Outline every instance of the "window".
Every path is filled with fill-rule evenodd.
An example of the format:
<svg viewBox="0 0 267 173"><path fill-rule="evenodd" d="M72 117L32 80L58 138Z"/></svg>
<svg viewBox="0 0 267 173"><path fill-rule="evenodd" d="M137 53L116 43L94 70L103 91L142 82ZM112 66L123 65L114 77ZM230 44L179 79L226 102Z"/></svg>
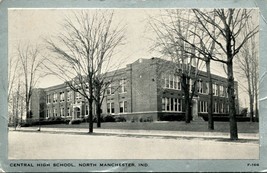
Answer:
<svg viewBox="0 0 267 173"><path fill-rule="evenodd" d="M53 101L54 103L57 102L57 93L54 93L53 96Z"/></svg>
<svg viewBox="0 0 267 173"><path fill-rule="evenodd" d="M113 87L114 86L110 83L107 88L107 95L111 95L114 94Z"/></svg>
<svg viewBox="0 0 267 173"><path fill-rule="evenodd" d="M53 117L56 117L57 115L57 109L55 107L53 110Z"/></svg>
<svg viewBox="0 0 267 173"><path fill-rule="evenodd" d="M219 113L219 107L218 102L215 101L214 104L214 111L212 112L216 113Z"/></svg>
<svg viewBox="0 0 267 173"><path fill-rule="evenodd" d="M180 77L178 76L176 76L177 83L177 87L179 87L176 89L181 90L181 84Z"/></svg>
<svg viewBox="0 0 267 173"><path fill-rule="evenodd" d="M164 84L163 87L166 88L172 89L181 90L181 84L179 76L173 75L164 75L163 73L162 78L162 83Z"/></svg>
<svg viewBox="0 0 267 173"><path fill-rule="evenodd" d="M120 113L124 113L127 112L127 101L122 101L119 103L120 107Z"/></svg>
<svg viewBox="0 0 267 173"><path fill-rule="evenodd" d="M174 89L178 89L178 83L177 76L173 76L174 78Z"/></svg>
<svg viewBox="0 0 267 173"><path fill-rule="evenodd" d="M174 111L174 98L170 98L170 111Z"/></svg>
<svg viewBox="0 0 267 173"><path fill-rule="evenodd" d="M230 108L228 104L226 108L226 113L229 113L229 110Z"/></svg>
<svg viewBox="0 0 267 173"><path fill-rule="evenodd" d="M74 109L75 113L74 114L76 113L76 117L79 118L80 118L81 113L81 109L79 107L75 107Z"/></svg>
<svg viewBox="0 0 267 173"><path fill-rule="evenodd" d="M208 109L207 102L208 101L199 101L199 112L202 113L206 113L208 112L207 109L208 111L207 107Z"/></svg>
<svg viewBox="0 0 267 173"><path fill-rule="evenodd" d="M220 113L224 113L225 112L224 105L222 102L220 108Z"/></svg>
<svg viewBox="0 0 267 173"><path fill-rule="evenodd" d="M209 94L209 84L210 83L206 82L206 87L205 94Z"/></svg>
<svg viewBox="0 0 267 173"><path fill-rule="evenodd" d="M75 94L76 94L76 98L75 102L77 103L81 103L80 102L82 98L82 95L79 93L82 91L76 91Z"/></svg>
<svg viewBox="0 0 267 173"><path fill-rule="evenodd" d="M110 104L111 103L107 103L107 113L111 114L109 113L111 113Z"/></svg>
<svg viewBox="0 0 267 173"><path fill-rule="evenodd" d="M177 104L177 98L175 98L174 101L174 111L178 111L178 104L177 106L178 102Z"/></svg>
<svg viewBox="0 0 267 173"><path fill-rule="evenodd" d="M124 93L127 92L126 83L126 79L121 79L120 82L120 93Z"/></svg>
<svg viewBox="0 0 267 173"><path fill-rule="evenodd" d="M65 116L65 111L64 107L62 107L60 112L60 116L64 116L63 117Z"/></svg>
<svg viewBox="0 0 267 173"><path fill-rule="evenodd" d="M165 101L165 97L163 97L162 100L162 111L165 111L165 104L166 106Z"/></svg>
<svg viewBox="0 0 267 173"><path fill-rule="evenodd" d="M111 114L115 113L114 102L110 102L112 103L107 103L107 113Z"/></svg>
<svg viewBox="0 0 267 173"><path fill-rule="evenodd" d="M170 84L169 86L169 76L165 78L165 87L168 88L169 88Z"/></svg>
<svg viewBox="0 0 267 173"><path fill-rule="evenodd" d="M217 84L213 84L213 92L214 96L218 96L218 88Z"/></svg>
<svg viewBox="0 0 267 173"><path fill-rule="evenodd" d="M169 85L172 90L174 87L174 80L173 75L169 75L169 77L170 85Z"/></svg>
<svg viewBox="0 0 267 173"><path fill-rule="evenodd" d="M178 112L182 112L182 100L180 99L178 99Z"/></svg>
<svg viewBox="0 0 267 173"><path fill-rule="evenodd" d="M203 93L203 84L201 80L199 80L198 83L198 93Z"/></svg>
<svg viewBox="0 0 267 173"><path fill-rule="evenodd" d="M124 112L128 112L127 107L127 101L124 101Z"/></svg>
<svg viewBox="0 0 267 173"><path fill-rule="evenodd" d="M182 101L181 99L173 98L169 98L163 97L162 100L162 111L180 112L182 112Z"/></svg>
<svg viewBox="0 0 267 173"><path fill-rule="evenodd" d="M171 99L167 98L166 99L166 103L167 107L166 105L166 111L170 111L170 101L169 100Z"/></svg>
<svg viewBox="0 0 267 173"><path fill-rule="evenodd" d="M65 94L64 91L62 92L60 92L60 102L64 102L65 98Z"/></svg>
<svg viewBox="0 0 267 173"><path fill-rule="evenodd" d="M115 113L114 103L115 102L111 103L111 113Z"/></svg>
<svg viewBox="0 0 267 173"><path fill-rule="evenodd" d="M47 110L46 113L46 118L49 118L49 110Z"/></svg>
<svg viewBox="0 0 267 173"><path fill-rule="evenodd" d="M47 96L47 103L51 103L51 95L49 93Z"/></svg>
<svg viewBox="0 0 267 173"><path fill-rule="evenodd" d="M70 114L70 108L68 106L67 110L68 108L68 113L67 115L69 118Z"/></svg>
<svg viewBox="0 0 267 173"><path fill-rule="evenodd" d="M208 102L204 102L203 108L204 106L203 111L204 112L208 112Z"/></svg>
<svg viewBox="0 0 267 173"><path fill-rule="evenodd" d="M71 99L71 91L67 91L67 101L69 102Z"/></svg>
<svg viewBox="0 0 267 173"><path fill-rule="evenodd" d="M223 97L225 96L225 87L224 86L220 86L220 96Z"/></svg>

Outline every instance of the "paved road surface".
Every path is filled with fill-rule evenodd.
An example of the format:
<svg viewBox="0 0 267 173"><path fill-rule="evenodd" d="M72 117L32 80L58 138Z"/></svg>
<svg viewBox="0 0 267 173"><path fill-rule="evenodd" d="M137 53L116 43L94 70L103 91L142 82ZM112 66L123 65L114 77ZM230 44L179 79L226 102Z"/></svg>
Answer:
<svg viewBox="0 0 267 173"><path fill-rule="evenodd" d="M181 137L179 138L162 138L155 136L131 136L95 135L84 134L84 135L60 133L29 132L9 131L9 159L258 159L259 155L259 145L255 142L236 142L218 141L200 138L194 138L190 139Z"/></svg>

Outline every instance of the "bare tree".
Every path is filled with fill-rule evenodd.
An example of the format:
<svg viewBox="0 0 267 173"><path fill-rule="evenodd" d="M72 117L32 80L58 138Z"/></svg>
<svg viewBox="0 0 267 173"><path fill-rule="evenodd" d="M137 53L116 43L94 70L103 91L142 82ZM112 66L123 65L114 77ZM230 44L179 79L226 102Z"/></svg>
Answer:
<svg viewBox="0 0 267 173"><path fill-rule="evenodd" d="M11 99L9 104L11 104L12 114L13 124L15 131L16 129L16 128L19 122L19 109L20 99L21 101L20 96L20 82L18 82L17 86L16 90L17 88L16 92L12 93L12 101Z"/></svg>
<svg viewBox="0 0 267 173"><path fill-rule="evenodd" d="M94 84L93 84L95 88L94 93L94 99L96 108L97 126L98 128L101 127L101 115L102 111L101 107L105 97L106 92L110 85L116 82L116 78L117 69L112 72L108 72L96 75L94 79ZM115 88L113 86L113 92L114 92L119 89L120 86L119 86Z"/></svg>
<svg viewBox="0 0 267 173"><path fill-rule="evenodd" d="M192 45L187 43L186 41L190 36L190 30L195 30L196 27L191 20L191 16L188 10L166 10L161 16L157 17L150 17L151 20L150 25L156 34L156 40L155 49L159 49L160 52L176 64L174 72L179 75L184 96L185 106L185 122L190 123L192 116L191 108L192 106L192 100L195 95L196 88L196 84L198 80L199 68L202 64L197 57L195 49ZM192 41L194 44L196 36L192 36ZM181 16L186 16L185 18L181 18ZM185 39L179 39L183 37Z"/></svg>
<svg viewBox="0 0 267 173"><path fill-rule="evenodd" d="M30 103L32 94L32 90L36 85L38 81L41 76L39 72L40 72L42 61L43 61L40 55L39 48L36 46L35 48L33 45L27 44L22 45L22 43L20 43L17 48L17 54L19 61L21 69L23 89L25 93L25 97L24 98L25 100L26 118L27 119L31 118Z"/></svg>
<svg viewBox="0 0 267 173"><path fill-rule="evenodd" d="M190 17L190 20L188 20L188 16L180 15L176 15L177 21L182 21L187 22L189 26L190 25L195 26L193 27L188 27L188 33L190 34L185 35L181 32L177 32L177 39L181 40L187 44L194 49L194 52L191 51L191 49L184 49L184 52L200 60L205 62L206 69L208 80L209 85L208 90L209 94L208 105L208 128L212 130L214 129L214 124L212 112L213 110L213 90L211 72L210 65L212 60L215 55L216 57L215 41L210 39L209 35L208 35L199 23L197 19L193 16ZM213 26L212 31L213 29L213 34L215 38L218 37L215 33L215 29ZM192 13L192 11L188 10L189 13Z"/></svg>
<svg viewBox="0 0 267 173"><path fill-rule="evenodd" d="M15 120L15 111L14 113L15 107L15 100L14 95L16 92L18 88L15 86L17 86L16 83L17 82L19 77L18 68L19 61L16 58L15 60L15 56L11 56L9 57L8 70L8 92L7 90L8 95L7 99L9 112L9 120L12 121L12 119ZM15 121L12 122L15 123Z"/></svg>
<svg viewBox="0 0 267 173"><path fill-rule="evenodd" d="M259 107L258 102L259 104L258 100L259 92L259 64L257 59L253 59L255 60L251 63L253 63L252 74L253 74L252 77L252 86L254 93L254 101L255 109L254 107L255 113L256 120L258 120L259 116ZM256 57L259 55L255 54Z"/></svg>
<svg viewBox="0 0 267 173"><path fill-rule="evenodd" d="M236 118L235 95L234 82L233 63L234 57L238 54L240 50L248 40L258 32L258 25L254 26L247 34L244 38L242 34L246 25L251 22L253 10L245 9L217 9L213 10L214 15L198 9L194 9L193 11L198 21L209 36L215 43L218 50L219 48L223 56L217 56L212 59L214 60L226 64L227 68L228 87L227 87L229 102L230 133L230 137L233 141L238 139L238 134ZM215 27L216 33L220 33L219 37L215 37L211 29L211 28Z"/></svg>
<svg viewBox="0 0 267 173"><path fill-rule="evenodd" d="M124 37L124 25L114 23L114 12L111 10L91 10L89 11L83 11L79 13L75 13L70 17L66 16L62 26L63 28L62 33L53 40L51 39L46 41L49 50L54 53L52 57L57 59L57 62L52 59L48 59L48 61L53 67L46 66L52 73L64 80L71 89L81 94L87 101L89 105L89 114L88 118L89 122L89 133L93 133L93 101L96 100L98 102L102 86L107 86L100 77L109 64L109 61L117 47L122 44ZM95 98L95 94L98 93Z"/></svg>
<svg viewBox="0 0 267 173"><path fill-rule="evenodd" d="M257 109L258 105L257 104L258 84L258 52L256 42L256 35L255 35L247 42L246 42L240 51L240 54L238 55L238 59L237 59L239 63L237 65L238 69L240 70L238 74L242 77L246 79L245 82L247 83L247 87L245 87L245 90L249 97L249 104L250 122L254 121L254 115L255 113L257 117ZM251 27L248 24L247 29L244 33L245 37L247 34L247 32L249 32Z"/></svg>

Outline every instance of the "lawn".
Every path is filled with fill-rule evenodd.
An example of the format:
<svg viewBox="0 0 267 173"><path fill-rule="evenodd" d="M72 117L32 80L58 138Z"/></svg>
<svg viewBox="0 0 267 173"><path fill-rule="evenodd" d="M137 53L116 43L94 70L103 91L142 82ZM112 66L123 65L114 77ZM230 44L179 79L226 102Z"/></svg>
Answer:
<svg viewBox="0 0 267 173"><path fill-rule="evenodd" d="M202 122L192 122L188 124L182 121L178 121L166 122L161 121L159 122L133 122L135 123L127 122L116 122L102 123L101 126L102 129L116 129L137 130L147 130L178 131L192 131L205 132L209 132L208 127L208 123L204 121ZM241 133L258 133L259 131L259 124L256 122L238 122L238 132ZM79 124L75 124L71 125L65 124L47 125L43 125L43 127L60 128L88 128L88 123L83 123ZM215 122L214 126L215 128L214 132L229 132L229 122ZM97 128L95 123L93 128Z"/></svg>

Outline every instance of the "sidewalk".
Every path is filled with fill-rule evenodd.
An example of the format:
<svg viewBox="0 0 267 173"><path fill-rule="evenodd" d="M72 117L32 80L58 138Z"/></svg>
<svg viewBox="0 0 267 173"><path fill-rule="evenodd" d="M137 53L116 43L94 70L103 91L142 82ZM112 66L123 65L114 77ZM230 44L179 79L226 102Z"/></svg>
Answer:
<svg viewBox="0 0 267 173"><path fill-rule="evenodd" d="M171 131L149 130L135 130L113 129L102 129L94 128L94 134L107 135L125 135L144 136L165 137L179 137L200 138L218 138L227 139L231 138L229 133L219 132L203 132L181 131ZM51 128L41 127L41 132L60 133L65 133L76 134L87 133L89 129L79 128ZM259 134L257 133L238 133L239 139L258 140L259 138ZM37 132L38 127L21 127L16 129L18 130L16 131L29 131L33 132L35 131ZM9 128L10 131L14 131L14 128Z"/></svg>

